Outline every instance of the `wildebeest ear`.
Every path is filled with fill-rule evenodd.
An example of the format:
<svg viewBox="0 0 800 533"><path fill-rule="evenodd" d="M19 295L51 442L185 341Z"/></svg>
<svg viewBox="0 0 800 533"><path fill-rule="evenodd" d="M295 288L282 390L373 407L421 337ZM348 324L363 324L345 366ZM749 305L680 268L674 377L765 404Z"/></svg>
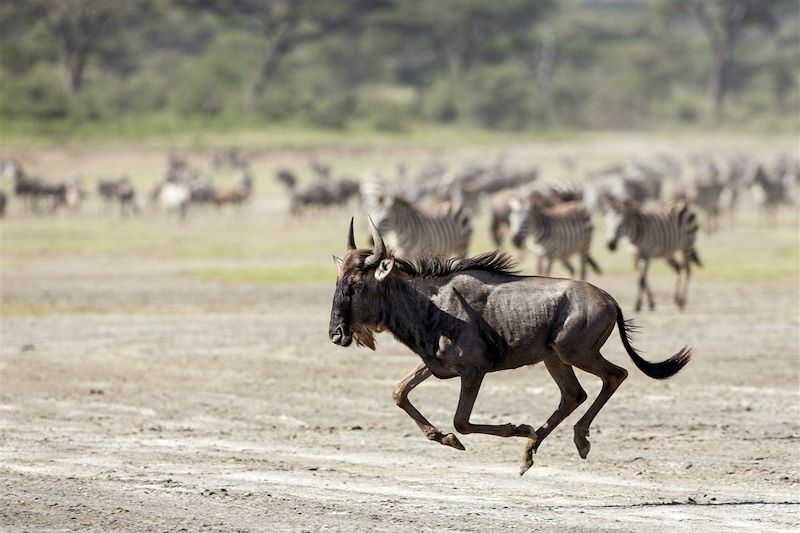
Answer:
<svg viewBox="0 0 800 533"><path fill-rule="evenodd" d="M391 271L394 265L394 258L386 258L381 260L375 272L375 277L378 281L382 281Z"/></svg>
<svg viewBox="0 0 800 533"><path fill-rule="evenodd" d="M332 256L334 261L334 262L336 265L338 270L341 271L342 267L343 261L342 259L334 255Z"/></svg>

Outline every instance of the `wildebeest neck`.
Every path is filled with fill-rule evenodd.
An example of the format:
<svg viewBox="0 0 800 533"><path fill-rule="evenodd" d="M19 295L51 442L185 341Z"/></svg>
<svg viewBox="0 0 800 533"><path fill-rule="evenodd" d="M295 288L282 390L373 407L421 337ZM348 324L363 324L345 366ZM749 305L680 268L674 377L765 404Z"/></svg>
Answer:
<svg viewBox="0 0 800 533"><path fill-rule="evenodd" d="M440 337L454 335L466 325L463 321L447 313L435 305L431 298L447 280L441 279L409 279L402 276L386 281L385 286L385 293L382 299L382 324L401 342L425 359L435 357L438 347Z"/></svg>

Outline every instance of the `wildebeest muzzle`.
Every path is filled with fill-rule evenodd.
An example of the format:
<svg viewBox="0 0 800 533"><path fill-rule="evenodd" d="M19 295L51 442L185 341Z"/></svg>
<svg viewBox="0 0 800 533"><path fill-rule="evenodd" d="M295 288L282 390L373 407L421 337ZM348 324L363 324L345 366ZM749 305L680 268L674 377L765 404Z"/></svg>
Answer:
<svg viewBox="0 0 800 533"><path fill-rule="evenodd" d="M329 337L332 343L341 346L345 347L349 346L352 342L353 338L352 333L349 328L342 324L330 328L329 333Z"/></svg>

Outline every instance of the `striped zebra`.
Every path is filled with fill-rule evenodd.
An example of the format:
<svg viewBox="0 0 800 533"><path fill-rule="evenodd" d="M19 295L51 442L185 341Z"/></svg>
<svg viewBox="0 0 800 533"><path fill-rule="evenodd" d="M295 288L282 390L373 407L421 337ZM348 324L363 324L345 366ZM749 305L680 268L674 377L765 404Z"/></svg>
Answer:
<svg viewBox="0 0 800 533"><path fill-rule="evenodd" d="M719 228L719 220L723 207L723 202L730 200L723 195L727 189L726 185L717 178L712 178L711 180L699 181L694 186L693 204L705 215L705 229L710 234L715 233Z"/></svg>
<svg viewBox="0 0 800 533"><path fill-rule="evenodd" d="M511 200L511 212L509 220L511 238L514 245L520 248L524 243L538 257L537 274L550 276L553 260L559 260L573 277L576 272L568 259L577 254L580 258L580 279L585 280L587 263L596 273L601 274L600 268L589 254L593 230L593 225L590 213L581 202L568 202L549 207L537 199L522 199L516 198Z"/></svg>
<svg viewBox="0 0 800 533"><path fill-rule="evenodd" d="M462 258L466 256L472 232L471 218L468 212L461 207L450 204L442 204L431 210L424 210L395 195L385 195L368 202L367 206L373 210L369 213L377 227L386 231L395 241L395 256L408 259L425 255L447 258Z"/></svg>
<svg viewBox="0 0 800 533"><path fill-rule="evenodd" d="M691 263L702 266L700 259L695 249L695 241L698 230L697 216L687 203L678 201L665 204L655 211L643 211L640 207L627 203L615 203L605 217L609 237L608 248L613 251L622 237L627 237L635 249L635 262L639 272L639 282L635 310L640 312L644 293L646 294L651 311L655 306L653 297L647 281L647 273L651 259L664 258L678 275L674 296L675 302L681 310L686 306ZM675 256L680 251L682 256L682 262L677 261Z"/></svg>
<svg viewBox="0 0 800 533"><path fill-rule="evenodd" d="M756 202L760 207L763 213L762 223L766 222L773 226L777 223L778 209L784 205L790 206L794 203L791 198L786 184L783 179L783 175L772 177L769 176L763 165L756 166L750 179L750 184L753 195Z"/></svg>

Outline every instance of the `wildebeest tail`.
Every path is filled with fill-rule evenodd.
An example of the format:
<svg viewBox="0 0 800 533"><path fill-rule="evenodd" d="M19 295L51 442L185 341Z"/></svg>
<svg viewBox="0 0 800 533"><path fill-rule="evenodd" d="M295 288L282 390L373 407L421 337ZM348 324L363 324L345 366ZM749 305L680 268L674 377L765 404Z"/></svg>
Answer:
<svg viewBox="0 0 800 533"><path fill-rule="evenodd" d="M665 379L671 377L683 368L690 361L692 349L688 347L684 347L677 353L671 357L661 362L655 363L646 360L641 357L631 345L628 336L632 331L632 325L624 319L621 309L617 305L617 322L622 343L626 351L637 367L646 375L654 379Z"/></svg>

